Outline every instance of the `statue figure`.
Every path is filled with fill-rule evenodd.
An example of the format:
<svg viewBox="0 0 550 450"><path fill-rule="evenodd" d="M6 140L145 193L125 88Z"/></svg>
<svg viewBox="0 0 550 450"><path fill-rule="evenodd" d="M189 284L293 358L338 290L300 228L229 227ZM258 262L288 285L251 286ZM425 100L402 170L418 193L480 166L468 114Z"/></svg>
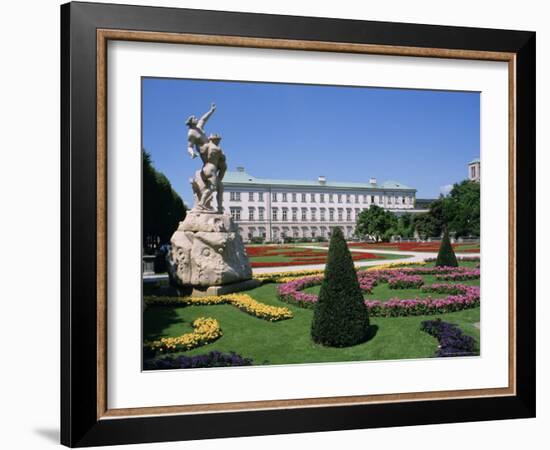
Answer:
<svg viewBox="0 0 550 450"><path fill-rule="evenodd" d="M184 220L180 222L170 241L170 249L167 254L168 272L172 284L186 292L192 287L192 295L216 295L250 289L258 286L259 282L252 279L252 270L237 226L229 214L224 214L222 201L223 191L222 181L227 169L226 158L220 146L221 136L217 134L206 135L205 124L215 111L215 104L199 119L192 115L185 121L189 129L187 150L192 159L200 156L202 163L201 169L196 171L191 183L195 199L194 206L186 215ZM213 209L211 205L214 195L217 199L217 209Z"/></svg>
<svg viewBox="0 0 550 450"><path fill-rule="evenodd" d="M188 135L188 152L192 158L197 157L200 151L201 146L207 143L207 138L204 129L206 123L216 109L216 105L213 102L209 111L207 111L199 120L193 114L187 119L186 124L189 128Z"/></svg>
<svg viewBox="0 0 550 450"><path fill-rule="evenodd" d="M200 156L203 164L202 168L196 172L194 177L191 181L195 199L193 210L200 211L214 211L211 204L214 193L216 193L217 205L217 213L223 213L223 189L222 180L225 174L227 167L225 156L219 144L221 140L221 136L217 134L212 134L207 138L204 128L207 121L216 109L215 104L212 104L210 110L197 120L195 116L191 116L187 119L186 124L189 128L188 135L188 152L192 158Z"/></svg>

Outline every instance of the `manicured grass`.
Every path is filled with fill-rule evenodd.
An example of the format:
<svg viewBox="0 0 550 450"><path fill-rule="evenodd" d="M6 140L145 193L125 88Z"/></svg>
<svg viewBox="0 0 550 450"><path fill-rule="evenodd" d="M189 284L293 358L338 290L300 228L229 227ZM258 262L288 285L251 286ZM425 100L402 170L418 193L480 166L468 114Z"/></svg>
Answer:
<svg viewBox="0 0 550 450"><path fill-rule="evenodd" d="M448 296L448 294L442 294L423 292L419 289L415 288L409 289L390 289L387 283L380 283L374 287L371 294L365 294L363 298L370 300L376 300L385 301L396 298L406 299L430 297L435 298L443 298ZM447 281L439 280L433 275L427 275L422 277L424 281L425 285L440 283L450 283ZM304 292L310 293L318 295L320 290L320 285L304 288ZM467 280L459 283L459 284L470 285L479 285L479 280Z"/></svg>
<svg viewBox="0 0 550 450"><path fill-rule="evenodd" d="M456 324L467 334L473 337L479 343L480 332L473 324L480 321L480 307L453 313L428 316L419 316L388 318L371 317L371 338L366 342L349 348L329 348L314 344L310 337L310 329L313 311L278 301L276 293L276 284L266 284L246 292L258 301L271 305L284 306L290 309L295 316L291 319L272 323L250 316L229 305L172 307L155 306L146 308L144 314L143 329L145 340L152 340L169 336L177 336L192 331L191 323L198 317L211 317L219 320L224 336L211 344L186 352L187 355L203 354L213 350L224 352L234 351L245 357L254 359L254 364L280 364L422 358L433 357L438 345L437 340L424 332L420 331L420 323L424 320L438 318ZM390 291L391 297L416 296L420 294L419 290L414 290L414 295L403 290L391 290L383 283L369 297L381 299L385 294L384 289ZM476 284L480 280L471 280L463 283ZM425 280L428 284L435 281L426 276Z"/></svg>

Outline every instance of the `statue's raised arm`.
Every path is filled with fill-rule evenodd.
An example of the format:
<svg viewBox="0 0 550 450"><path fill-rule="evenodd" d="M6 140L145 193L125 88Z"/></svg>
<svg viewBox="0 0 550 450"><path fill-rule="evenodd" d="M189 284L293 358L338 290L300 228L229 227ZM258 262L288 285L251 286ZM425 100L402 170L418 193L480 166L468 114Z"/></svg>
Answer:
<svg viewBox="0 0 550 450"><path fill-rule="evenodd" d="M204 131L204 127L209 118L211 117L214 112L216 108L216 107L215 103L211 103L211 107L199 120L197 126Z"/></svg>
<svg viewBox="0 0 550 450"><path fill-rule="evenodd" d="M187 150L190 156L193 158L197 157L200 151L200 147L207 143L208 140L204 128L207 121L212 115L217 107L212 103L210 110L205 113L199 120L193 115L187 119L186 124L189 128L188 135L188 145Z"/></svg>

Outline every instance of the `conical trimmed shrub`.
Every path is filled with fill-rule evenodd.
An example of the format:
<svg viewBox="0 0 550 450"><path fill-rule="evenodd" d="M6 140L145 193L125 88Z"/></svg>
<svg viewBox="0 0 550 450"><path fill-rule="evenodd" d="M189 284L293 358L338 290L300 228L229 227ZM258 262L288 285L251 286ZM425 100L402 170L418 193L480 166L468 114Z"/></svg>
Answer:
<svg viewBox="0 0 550 450"><path fill-rule="evenodd" d="M326 346L337 347L344 347L357 344L366 340L369 326L368 310L364 304L364 299L359 284L351 255L340 228L335 228L331 237L325 273L317 303L314 310L311 332L313 341Z"/></svg>
<svg viewBox="0 0 550 450"><path fill-rule="evenodd" d="M445 228L443 239L442 239L435 265L438 266L443 266L458 267L458 262L451 244L448 232L449 231Z"/></svg>

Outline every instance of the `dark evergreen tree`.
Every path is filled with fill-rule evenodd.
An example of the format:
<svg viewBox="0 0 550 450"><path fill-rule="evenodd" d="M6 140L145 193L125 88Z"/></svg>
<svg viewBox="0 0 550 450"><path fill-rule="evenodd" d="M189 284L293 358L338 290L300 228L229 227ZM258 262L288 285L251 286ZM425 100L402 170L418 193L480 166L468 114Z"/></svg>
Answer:
<svg viewBox="0 0 550 450"><path fill-rule="evenodd" d="M313 341L326 346L343 347L354 345L366 341L369 323L368 311L364 304L364 299L359 284L351 255L346 243L341 229L337 227L332 232L325 273L318 300L314 310L311 332Z"/></svg>
<svg viewBox="0 0 550 450"><path fill-rule="evenodd" d="M186 210L185 206L182 200L172 187L170 182L165 175L155 169L152 163L150 155L144 150L142 152L143 174L142 182L143 188L143 195L142 199L143 203L143 234L143 247L146 253L154 253L164 244L168 243L173 232L177 229L179 222L185 218Z"/></svg>
<svg viewBox="0 0 550 450"><path fill-rule="evenodd" d="M436 261L436 266L445 266L458 267L458 262L451 244L447 228L445 226L445 230Z"/></svg>

